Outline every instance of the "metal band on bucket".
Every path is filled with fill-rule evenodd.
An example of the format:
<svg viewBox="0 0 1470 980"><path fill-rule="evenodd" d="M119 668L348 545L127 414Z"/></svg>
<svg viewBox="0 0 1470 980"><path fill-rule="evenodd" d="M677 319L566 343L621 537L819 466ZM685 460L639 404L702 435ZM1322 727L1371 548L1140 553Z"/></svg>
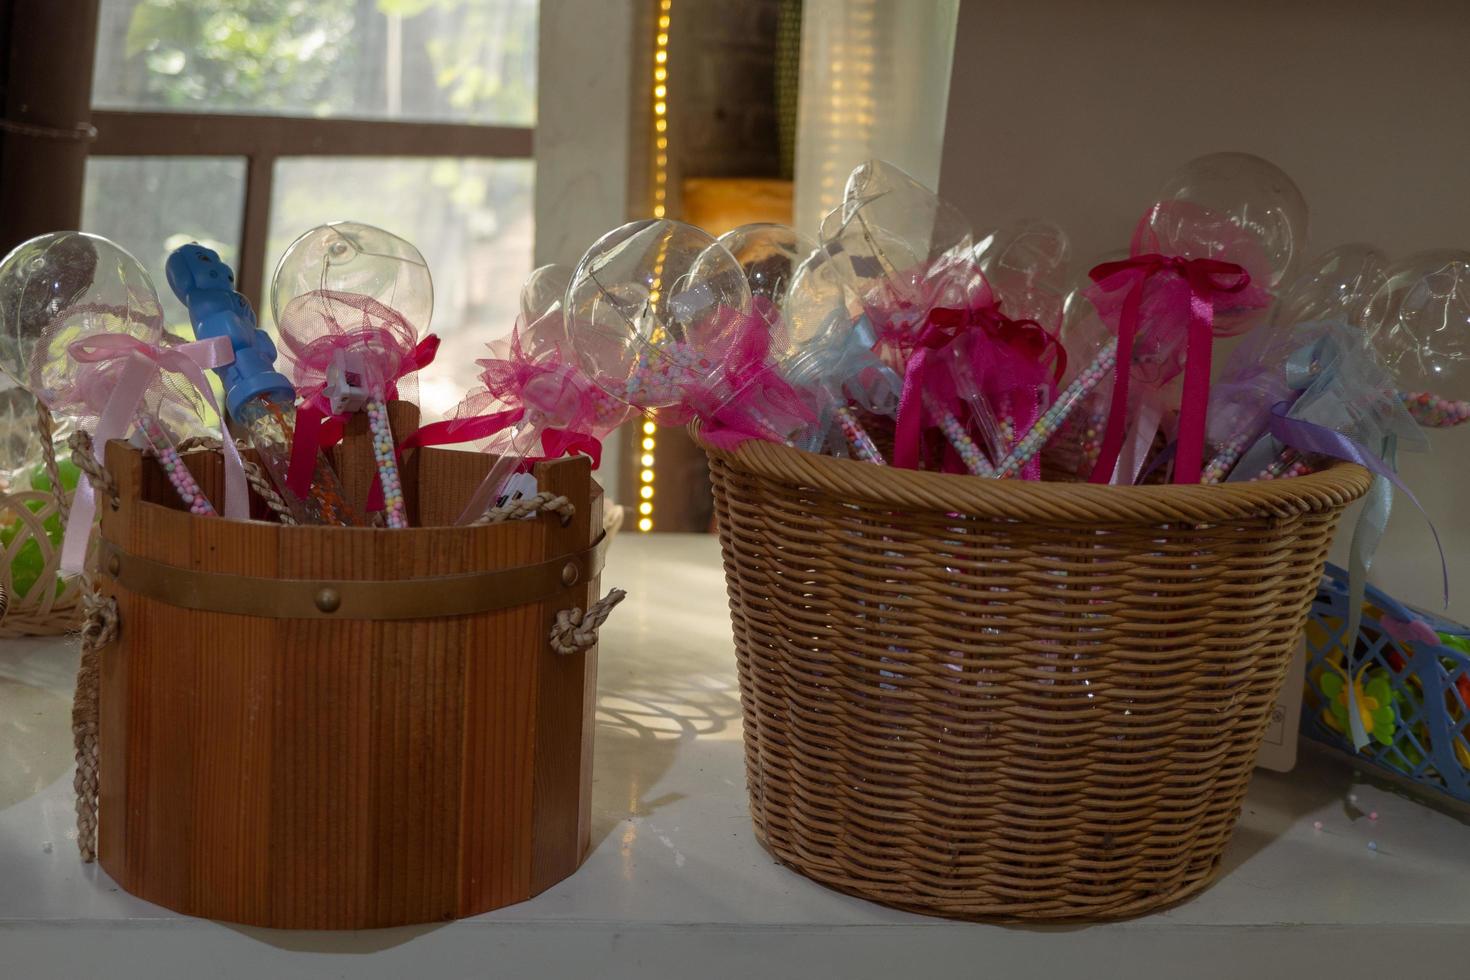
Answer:
<svg viewBox="0 0 1470 980"><path fill-rule="evenodd" d="M337 580L269 578L192 570L129 554L110 541L99 542L99 572L117 588L175 607L270 619L410 620L462 616L526 605L549 599L597 576L603 566L608 539L605 533L590 548L540 563L473 573L393 580Z"/></svg>

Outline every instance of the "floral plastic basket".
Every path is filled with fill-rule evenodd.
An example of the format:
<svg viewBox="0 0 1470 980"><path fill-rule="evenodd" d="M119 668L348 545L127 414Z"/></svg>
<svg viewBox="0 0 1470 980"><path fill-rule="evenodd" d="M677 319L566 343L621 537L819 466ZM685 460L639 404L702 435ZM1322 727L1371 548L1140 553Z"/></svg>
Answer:
<svg viewBox="0 0 1470 980"><path fill-rule="evenodd" d="M1349 609L1347 571L1329 564L1315 599L1306 633L1309 658L1302 731L1310 738L1348 755L1362 768L1463 803L1470 803L1470 628L1406 606L1370 584L1367 588L1354 669L1359 697L1359 709L1371 742L1360 752L1354 753L1347 723L1347 673L1344 647Z"/></svg>

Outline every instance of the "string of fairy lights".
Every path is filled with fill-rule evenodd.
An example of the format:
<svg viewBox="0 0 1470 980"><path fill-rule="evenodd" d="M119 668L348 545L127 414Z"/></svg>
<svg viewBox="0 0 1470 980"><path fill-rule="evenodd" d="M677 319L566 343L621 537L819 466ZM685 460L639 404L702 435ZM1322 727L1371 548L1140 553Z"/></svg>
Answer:
<svg viewBox="0 0 1470 980"><path fill-rule="evenodd" d="M653 167L653 214L655 218L665 218L667 211L668 160L668 55L672 0L660 0L654 40L652 70L652 105L654 140ZM641 423L638 520L637 527L640 532L650 532L654 526L656 424L646 416ZM649 301L656 305L658 298L658 278L662 270L662 251L655 270L655 285Z"/></svg>

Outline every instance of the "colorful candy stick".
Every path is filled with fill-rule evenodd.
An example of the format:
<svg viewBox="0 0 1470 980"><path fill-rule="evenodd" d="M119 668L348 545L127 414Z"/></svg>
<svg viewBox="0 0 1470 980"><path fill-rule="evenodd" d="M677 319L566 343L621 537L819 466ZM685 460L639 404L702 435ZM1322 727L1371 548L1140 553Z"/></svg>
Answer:
<svg viewBox="0 0 1470 980"><path fill-rule="evenodd" d="M1302 475L1311 472L1312 468L1305 458L1295 448L1287 447L1253 479L1255 480L1270 480Z"/></svg>
<svg viewBox="0 0 1470 980"><path fill-rule="evenodd" d="M140 412L135 415L135 423L149 445L180 499L189 509L191 513L202 516L217 516L217 512L206 497L178 452L174 441L158 420L150 413Z"/></svg>
<svg viewBox="0 0 1470 980"><path fill-rule="evenodd" d="M955 449L969 472L974 475L986 477L994 476L994 469L979 446L970 438L963 425L955 415L942 407L931 393L925 392L923 396L926 409L939 420L941 429L946 438Z"/></svg>
<svg viewBox="0 0 1470 980"><path fill-rule="evenodd" d="M842 405L835 409L834 415L844 436L858 458L864 461L886 466L886 460L870 436L858 421L851 406Z"/></svg>
<svg viewBox="0 0 1470 980"><path fill-rule="evenodd" d="M1225 479L1247 449L1253 444L1258 433L1242 434L1236 436L1220 448L1204 469L1201 476L1201 483L1212 484L1220 483Z"/></svg>
<svg viewBox="0 0 1470 980"><path fill-rule="evenodd" d="M1409 413L1420 426L1434 428L1454 427L1470 420L1470 401L1447 399L1430 392L1400 392L1399 396Z"/></svg>
<svg viewBox="0 0 1470 980"><path fill-rule="evenodd" d="M400 475L396 464L395 443L389 420L386 402L375 396L365 404L364 410L368 417L374 455L384 498L386 522L390 528L400 529L409 527Z"/></svg>
<svg viewBox="0 0 1470 980"><path fill-rule="evenodd" d="M1117 359L1117 340L1111 338L1093 361L1058 397L1056 401L1037 421L1017 443L1015 447L996 468L996 477L1012 478L1039 452L1086 396L1112 374Z"/></svg>

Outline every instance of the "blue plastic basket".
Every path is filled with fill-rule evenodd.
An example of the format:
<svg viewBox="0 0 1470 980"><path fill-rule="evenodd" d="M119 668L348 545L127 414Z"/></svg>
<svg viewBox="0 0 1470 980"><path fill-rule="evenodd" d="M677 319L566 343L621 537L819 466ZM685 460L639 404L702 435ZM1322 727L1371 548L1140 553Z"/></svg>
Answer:
<svg viewBox="0 0 1470 980"><path fill-rule="evenodd" d="M1307 629L1308 662L1302 733L1350 756L1361 767L1463 803L1470 802L1470 628L1406 606L1371 585L1367 587L1355 667L1370 743L1356 754L1346 728L1344 646L1349 607L1346 570L1329 564L1313 605Z"/></svg>

